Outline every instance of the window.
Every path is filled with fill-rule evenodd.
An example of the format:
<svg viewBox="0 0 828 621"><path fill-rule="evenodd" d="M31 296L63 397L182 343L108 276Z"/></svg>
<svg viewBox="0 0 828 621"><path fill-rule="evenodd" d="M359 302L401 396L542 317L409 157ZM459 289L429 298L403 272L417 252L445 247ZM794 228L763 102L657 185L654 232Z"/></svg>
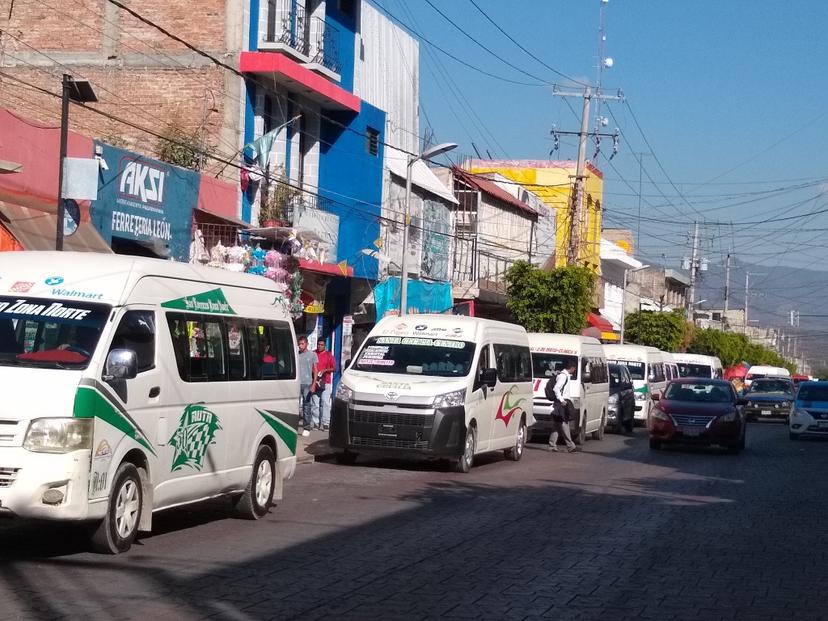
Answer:
<svg viewBox="0 0 828 621"><path fill-rule="evenodd" d="M379 131L370 127L366 128L366 144L367 150L370 155L377 156L379 148Z"/></svg>
<svg viewBox="0 0 828 621"><path fill-rule="evenodd" d="M561 354L533 352L531 356L533 364L533 376L536 378L545 378L554 377L558 373L571 365L576 366L576 374L572 377L577 380L577 357Z"/></svg>
<svg viewBox="0 0 828 621"><path fill-rule="evenodd" d="M227 345L229 368L229 380L234 381L244 380L248 379L247 350L245 335L246 326L244 321L236 318L225 320L227 332Z"/></svg>
<svg viewBox="0 0 828 621"><path fill-rule="evenodd" d="M180 377L188 382L223 381L227 379L227 367L224 336L221 319L208 316L168 314L167 318L173 342Z"/></svg>
<svg viewBox="0 0 828 621"><path fill-rule="evenodd" d="M279 322L249 321L248 337L252 370L251 378L258 380L292 379L296 377L295 349L290 327L286 322Z"/></svg>
<svg viewBox="0 0 828 621"><path fill-rule="evenodd" d="M608 375L606 362L599 358L592 358L589 360L591 369L591 384L600 384L608 382Z"/></svg>
<svg viewBox="0 0 828 621"><path fill-rule="evenodd" d="M532 364L530 352L528 348L515 345L506 345L494 344L494 350L498 380L505 382L520 382L532 380Z"/></svg>
<svg viewBox="0 0 828 621"><path fill-rule="evenodd" d="M346 15L351 17L355 17L355 0L338 0L338 7L340 12Z"/></svg>
<svg viewBox="0 0 828 621"><path fill-rule="evenodd" d="M121 319L111 344L110 351L114 349L126 349L134 351L137 357L137 369L139 373L152 369L155 365L155 312L144 310L127 311Z"/></svg>
<svg viewBox="0 0 828 621"><path fill-rule="evenodd" d="M460 377L467 376L471 369L476 343L455 340L414 337L404 337L382 336L367 339L354 366L356 369L369 371L373 373L386 373L448 377Z"/></svg>
<svg viewBox="0 0 828 621"><path fill-rule="evenodd" d="M476 386L479 386L482 382L482 374L484 370L491 368L490 355L490 349L488 344L481 346L480 356L477 369Z"/></svg>

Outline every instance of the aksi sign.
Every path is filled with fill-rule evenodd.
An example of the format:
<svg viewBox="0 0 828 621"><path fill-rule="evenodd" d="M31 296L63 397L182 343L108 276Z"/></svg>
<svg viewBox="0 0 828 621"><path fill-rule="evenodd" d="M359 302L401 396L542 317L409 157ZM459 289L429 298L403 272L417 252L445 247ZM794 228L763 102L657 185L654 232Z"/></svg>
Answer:
<svg viewBox="0 0 828 621"><path fill-rule="evenodd" d="M119 191L119 195L138 199L143 203L163 203L164 185L166 174L163 169L129 158L121 158Z"/></svg>

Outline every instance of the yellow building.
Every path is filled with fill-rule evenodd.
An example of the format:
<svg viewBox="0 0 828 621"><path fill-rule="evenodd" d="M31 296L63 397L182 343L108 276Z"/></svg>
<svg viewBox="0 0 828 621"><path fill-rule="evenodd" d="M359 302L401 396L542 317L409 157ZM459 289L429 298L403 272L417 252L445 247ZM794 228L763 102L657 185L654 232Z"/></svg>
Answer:
<svg viewBox="0 0 828 621"><path fill-rule="evenodd" d="M556 210L557 217L555 267L566 266L572 219L572 205L571 200L576 172L576 161L512 160L470 160L469 170L473 173L483 174L496 172L522 185L539 196L545 203ZM603 195L603 173L591 164L586 164L585 196L580 226L578 263L591 269L595 274L600 274L600 248Z"/></svg>

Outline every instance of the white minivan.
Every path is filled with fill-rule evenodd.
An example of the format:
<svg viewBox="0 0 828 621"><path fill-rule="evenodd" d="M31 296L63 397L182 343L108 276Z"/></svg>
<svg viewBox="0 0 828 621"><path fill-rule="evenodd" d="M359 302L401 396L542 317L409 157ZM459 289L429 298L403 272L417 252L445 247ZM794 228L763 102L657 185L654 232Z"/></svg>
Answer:
<svg viewBox="0 0 828 621"><path fill-rule="evenodd" d="M638 345L626 344L607 344L604 348L608 362L622 365L627 367L632 378L635 391L635 420L641 422L646 421L653 403L651 395L663 391L667 383L664 365L664 353L656 348Z"/></svg>
<svg viewBox="0 0 828 621"><path fill-rule="evenodd" d="M683 353L673 353L672 356L678 365L680 377L721 379L723 375L722 363L718 357L710 356L701 354Z"/></svg>
<svg viewBox="0 0 828 621"><path fill-rule="evenodd" d="M0 406L0 514L27 519L94 521L93 547L108 554L128 550L139 531L150 531L154 511L222 495L234 497L237 511L252 519L262 517L282 494L283 481L293 476L296 460L299 389L296 376L295 337L290 316L273 282L261 277L153 259L65 252L0 252L0 374L4 393Z"/></svg>
<svg viewBox="0 0 828 621"><path fill-rule="evenodd" d="M553 425L551 413L552 405L545 393L547 383L554 380L556 374L574 362L577 368L576 374L570 380L570 393L578 416L577 420L570 422L573 438L579 444L584 442L588 433L595 439L602 440L607 422L609 390L609 377L603 345L595 338L577 335L542 333L530 333L529 337L533 368L533 401L535 425L529 430L533 433L553 431Z"/></svg>
<svg viewBox="0 0 828 621"><path fill-rule="evenodd" d="M522 458L528 429L534 422L532 411L532 368L527 335L523 328L512 324L470 317L446 315L411 315L381 319L371 331L352 362L343 374L332 405L329 441L340 463L353 463L361 453L444 458L452 460L457 470L468 473L476 454L503 449L512 460Z"/></svg>
<svg viewBox="0 0 828 621"><path fill-rule="evenodd" d="M754 365L749 368L745 377L745 386L749 388L754 379L758 379L766 377L781 377L790 378L791 376L790 372L786 369L782 367L759 365Z"/></svg>

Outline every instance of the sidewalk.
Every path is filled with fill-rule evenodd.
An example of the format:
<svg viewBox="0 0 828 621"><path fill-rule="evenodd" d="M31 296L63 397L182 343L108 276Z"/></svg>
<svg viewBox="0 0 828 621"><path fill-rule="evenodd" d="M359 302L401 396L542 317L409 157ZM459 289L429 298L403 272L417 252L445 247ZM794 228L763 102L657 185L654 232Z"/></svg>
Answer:
<svg viewBox="0 0 828 621"><path fill-rule="evenodd" d="M312 463L318 459L321 460L332 456L333 452L328 443L328 431L312 430L309 436L303 438L301 428L298 435L297 450L296 455L298 464L308 463Z"/></svg>

